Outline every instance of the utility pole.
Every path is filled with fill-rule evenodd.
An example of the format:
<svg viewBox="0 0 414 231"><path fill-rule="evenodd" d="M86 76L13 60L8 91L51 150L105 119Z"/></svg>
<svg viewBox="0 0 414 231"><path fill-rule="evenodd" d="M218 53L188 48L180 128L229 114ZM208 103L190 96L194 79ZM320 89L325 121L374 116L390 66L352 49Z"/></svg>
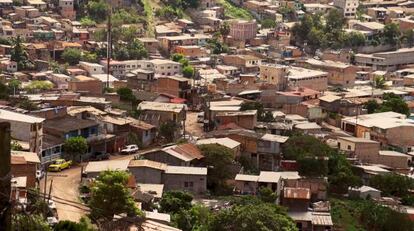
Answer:
<svg viewBox="0 0 414 231"><path fill-rule="evenodd" d="M11 187L11 159L10 144L11 140L10 133L10 123L6 122L2 122L0 125L0 231L11 231L11 205L10 201Z"/></svg>
<svg viewBox="0 0 414 231"><path fill-rule="evenodd" d="M44 195L44 200L46 203L46 198L47 190L46 192L47 188L47 182L48 170L48 166L46 166L45 173L44 184L44 188L43 192L44 190L43 197Z"/></svg>
<svg viewBox="0 0 414 231"><path fill-rule="evenodd" d="M111 26L112 28L111 21L112 8L113 7L109 6L108 10L108 14L107 31L107 78L106 87L109 88L109 84L110 66L110 62L112 50L112 41Z"/></svg>
<svg viewBox="0 0 414 231"><path fill-rule="evenodd" d="M51 179L51 181L49 189L48 199L47 203L49 204L49 200L51 199L51 194L53 182L53 179Z"/></svg>

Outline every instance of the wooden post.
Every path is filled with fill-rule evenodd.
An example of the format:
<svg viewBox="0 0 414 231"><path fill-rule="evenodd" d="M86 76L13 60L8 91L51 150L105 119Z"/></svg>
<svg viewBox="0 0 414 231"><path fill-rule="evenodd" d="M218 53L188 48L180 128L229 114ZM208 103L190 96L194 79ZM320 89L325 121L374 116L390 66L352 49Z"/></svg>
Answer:
<svg viewBox="0 0 414 231"><path fill-rule="evenodd" d="M10 201L11 187L11 158L10 145L11 141L10 132L10 123L6 122L2 122L0 125L0 231L11 231L11 205Z"/></svg>

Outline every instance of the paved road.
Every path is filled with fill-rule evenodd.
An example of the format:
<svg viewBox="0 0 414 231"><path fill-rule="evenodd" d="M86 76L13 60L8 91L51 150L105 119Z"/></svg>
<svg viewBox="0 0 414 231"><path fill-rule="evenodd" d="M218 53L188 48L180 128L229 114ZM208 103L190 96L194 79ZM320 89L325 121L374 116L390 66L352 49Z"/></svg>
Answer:
<svg viewBox="0 0 414 231"><path fill-rule="evenodd" d="M80 218L86 214L86 207L79 204L80 203L79 196L78 188L80 184L81 170L81 166L73 166L71 168L58 173L53 173L49 172L47 182L47 192L49 193L50 184L53 178L52 191L52 197L56 204L59 220L68 220L78 222ZM44 188L44 178L41 183L41 187L42 193Z"/></svg>

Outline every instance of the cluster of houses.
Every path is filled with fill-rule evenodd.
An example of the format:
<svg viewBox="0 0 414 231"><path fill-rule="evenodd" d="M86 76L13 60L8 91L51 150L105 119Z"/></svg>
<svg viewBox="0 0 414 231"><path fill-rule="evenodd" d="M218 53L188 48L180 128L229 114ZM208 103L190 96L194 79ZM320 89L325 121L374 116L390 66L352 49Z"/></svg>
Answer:
<svg viewBox="0 0 414 231"><path fill-rule="evenodd" d="M260 187L269 187L279 196L275 202L288 208L288 213L302 230L331 230L333 226L327 194L328 183L326 179L299 176L296 162L283 159L283 148L292 133L297 132L317 137L343 153L361 173L360 177L366 182L375 175L393 172L413 178L412 159L414 152L414 120L412 116L389 111L369 114L364 105L371 100L382 103L384 94L391 93L405 101L410 111L414 113L414 48L409 46L369 45L372 40L383 33L386 24L396 23L402 32L414 32L414 5L413 1L303 0L299 1L231 0L233 7L239 6L247 10L256 20L228 19L226 6L212 0L200 0L199 9L187 12L192 19L178 19L167 22L159 20L154 27L154 36L144 36L144 26L136 36L149 53L149 58L137 60L102 60L95 62L80 61L77 65L67 66L61 74L52 70L50 61L62 62L62 53L68 49L77 49L83 52L91 52L107 47L107 43L94 41L91 35L97 28L84 26L77 20L76 6L80 1L60 0L53 3L40 0L25 0L17 5L11 0L0 0L0 38L11 39L20 36L28 58L34 65L34 70L19 69L17 62L12 60L13 45L0 44L0 82L8 85L17 78L22 84L9 99L0 102L0 122L10 122L12 142L21 150L12 152L13 198L25 200L25 189L37 186L36 171L64 155L63 145L68 138L82 136L87 140L88 151L81 159L86 160L95 153L117 154L125 146L132 143L131 135L142 150L136 158L88 162L83 172L83 178L92 179L107 169L127 171L131 173L131 185L135 198L145 206L160 199L164 191L185 190L201 197L207 194L207 175L210 167L202 164L203 156L197 144L219 144L230 149L235 160L242 157L259 171L253 176L238 166L234 166L234 178L227 183L233 187L234 194L258 194ZM356 49L320 50L312 58L304 47L292 45L294 27L305 14L325 13L337 8L346 19L346 33L357 32L363 34L367 44ZM131 115L130 111L118 107L123 102L117 93L104 90L109 89L130 88L137 101L137 105L131 104L139 115ZM160 127L169 122L175 123L172 141L198 135L184 144L161 145ZM369 197L381 200L381 192L367 186L350 189L349 195L363 198ZM169 59L171 54L181 53L195 70L191 79L183 76L183 64ZM228 32L217 42L228 46L226 53L214 54L211 42L223 27L228 25ZM23 90L36 80L52 84L52 89ZM114 9L133 6L133 1L109 1ZM22 109L16 101L26 100L38 108L33 110ZM263 28L260 21L270 19L275 22L274 28ZM260 103L264 108L242 109L248 103ZM189 124L195 113L199 113L199 124ZM373 84L378 77L385 81L381 89ZM146 217L164 217L149 211ZM413 208L405 211L413 217ZM288 15L280 9L291 9ZM272 119L263 120L264 114Z"/></svg>

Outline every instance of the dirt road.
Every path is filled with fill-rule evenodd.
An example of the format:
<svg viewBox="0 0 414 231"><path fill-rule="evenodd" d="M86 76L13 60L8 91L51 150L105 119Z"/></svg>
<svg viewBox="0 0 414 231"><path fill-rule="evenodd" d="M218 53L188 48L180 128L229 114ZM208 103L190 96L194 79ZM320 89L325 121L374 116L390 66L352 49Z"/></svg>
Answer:
<svg viewBox="0 0 414 231"><path fill-rule="evenodd" d="M74 166L69 169L57 173L49 172L47 179L47 192L49 194L50 184L53 179L52 190L51 195L56 204L57 211L59 220L68 220L78 222L80 218L86 214L87 206L82 206L79 199L79 195L78 188L80 184L81 172L81 166ZM41 186L42 193L44 188L44 177Z"/></svg>
<svg viewBox="0 0 414 231"><path fill-rule="evenodd" d="M188 111L186 115L186 132L193 136L202 137L204 133L203 130L203 124L201 123L197 123L197 116L198 112L190 112Z"/></svg>

